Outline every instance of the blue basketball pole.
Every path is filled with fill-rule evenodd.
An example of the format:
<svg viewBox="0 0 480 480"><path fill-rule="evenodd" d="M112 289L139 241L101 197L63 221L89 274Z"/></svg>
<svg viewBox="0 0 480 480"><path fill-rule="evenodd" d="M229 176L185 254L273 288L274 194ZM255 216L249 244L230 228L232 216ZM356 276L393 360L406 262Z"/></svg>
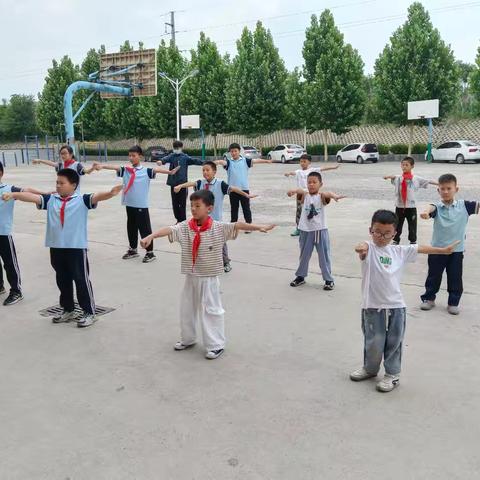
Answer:
<svg viewBox="0 0 480 480"><path fill-rule="evenodd" d="M428 137L427 158L427 162L431 162L432 160L432 153L433 133L433 123L432 118L428 118Z"/></svg>

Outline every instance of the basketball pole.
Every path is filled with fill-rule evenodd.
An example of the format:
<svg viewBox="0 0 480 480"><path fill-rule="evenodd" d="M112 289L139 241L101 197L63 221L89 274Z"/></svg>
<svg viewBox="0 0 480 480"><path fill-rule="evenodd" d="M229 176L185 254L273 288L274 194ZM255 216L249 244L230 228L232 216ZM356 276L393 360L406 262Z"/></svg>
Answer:
<svg viewBox="0 0 480 480"><path fill-rule="evenodd" d="M432 118L428 118L428 136L427 157L427 162L431 164L432 158L432 154L433 134L433 123Z"/></svg>

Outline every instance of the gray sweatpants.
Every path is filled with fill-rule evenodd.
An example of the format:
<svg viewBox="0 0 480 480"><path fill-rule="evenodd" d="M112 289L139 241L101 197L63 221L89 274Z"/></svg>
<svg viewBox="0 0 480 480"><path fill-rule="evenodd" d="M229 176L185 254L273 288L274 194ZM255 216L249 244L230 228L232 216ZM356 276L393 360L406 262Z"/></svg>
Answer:
<svg viewBox="0 0 480 480"><path fill-rule="evenodd" d="M406 308L395 308L393 309L362 309L362 329L364 336L364 367L368 373L376 374L379 370L383 356L385 372L391 375L398 375L401 370L402 345L404 337L406 324Z"/></svg>
<svg viewBox="0 0 480 480"><path fill-rule="evenodd" d="M330 251L330 245L328 229L314 231L308 232L300 230L299 242L300 248L300 261L299 266L296 272L296 277L307 277L309 264L313 251L314 247L317 249L319 264L324 281L334 282L331 272Z"/></svg>

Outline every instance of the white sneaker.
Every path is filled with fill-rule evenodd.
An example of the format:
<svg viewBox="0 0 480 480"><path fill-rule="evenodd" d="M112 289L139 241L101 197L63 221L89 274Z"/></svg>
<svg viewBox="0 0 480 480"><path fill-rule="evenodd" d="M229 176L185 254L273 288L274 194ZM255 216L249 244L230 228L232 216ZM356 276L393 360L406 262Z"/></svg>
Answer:
<svg viewBox="0 0 480 480"><path fill-rule="evenodd" d="M460 312L460 308L458 306L454 306L448 305L447 310L451 315L458 315Z"/></svg>
<svg viewBox="0 0 480 480"><path fill-rule="evenodd" d="M205 358L210 360L218 358L218 357L224 353L224 349L220 349L216 350L212 350L207 352L205 356Z"/></svg>
<svg viewBox="0 0 480 480"><path fill-rule="evenodd" d="M434 308L435 306L435 302L431 300L425 300L421 302L420 308L421 310L428 311Z"/></svg>
<svg viewBox="0 0 480 480"><path fill-rule="evenodd" d="M377 383L376 388L378 391L383 392L389 392L391 391L399 385L399 375L393 375L385 374L383 378L380 382Z"/></svg>
<svg viewBox="0 0 480 480"><path fill-rule="evenodd" d="M356 382L365 380L369 378L376 377L377 375L378 374L373 374L366 371L364 367L362 367L350 373L350 378L352 381L356 381Z"/></svg>
<svg viewBox="0 0 480 480"><path fill-rule="evenodd" d="M194 343L188 345L185 345L181 342L179 340L174 346L174 350L179 351L181 351L192 347L196 344Z"/></svg>
<svg viewBox="0 0 480 480"><path fill-rule="evenodd" d="M80 317L77 321L77 327L79 328L83 328L88 327L92 325L97 321L96 315L84 313L81 318Z"/></svg>
<svg viewBox="0 0 480 480"><path fill-rule="evenodd" d="M76 315L74 311L68 312L64 311L61 315L54 316L52 319L52 323L66 323L70 322L74 320Z"/></svg>

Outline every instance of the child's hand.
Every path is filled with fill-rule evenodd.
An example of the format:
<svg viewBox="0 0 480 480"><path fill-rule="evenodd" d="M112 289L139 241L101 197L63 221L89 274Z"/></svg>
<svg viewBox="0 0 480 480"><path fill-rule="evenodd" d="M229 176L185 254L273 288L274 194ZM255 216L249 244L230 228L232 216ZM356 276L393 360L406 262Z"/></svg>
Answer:
<svg viewBox="0 0 480 480"><path fill-rule="evenodd" d="M11 200L12 198L13 200L13 196L12 192L6 192L2 194L2 200L6 202Z"/></svg>
<svg viewBox="0 0 480 480"><path fill-rule="evenodd" d="M171 170L170 170L168 174L171 175L173 175L177 173L177 172L180 168L180 166L177 166L177 167Z"/></svg>
<svg viewBox="0 0 480 480"><path fill-rule="evenodd" d="M359 254L359 258L363 261L366 257L368 252L368 245L366 242L362 242L355 247L355 252Z"/></svg>
<svg viewBox="0 0 480 480"><path fill-rule="evenodd" d="M263 225L259 230L260 232L265 233L266 233L274 228L275 228L276 225L272 224L270 225Z"/></svg>
<svg viewBox="0 0 480 480"><path fill-rule="evenodd" d="M289 190L287 193L288 197L291 197L295 195L296 194L296 190Z"/></svg>
<svg viewBox="0 0 480 480"><path fill-rule="evenodd" d="M342 195L332 194L331 198L336 202L337 202L342 199L347 198L345 195Z"/></svg>
<svg viewBox="0 0 480 480"><path fill-rule="evenodd" d="M101 164L97 162L93 162L92 167L94 170L98 171L102 170L102 166Z"/></svg>
<svg viewBox="0 0 480 480"><path fill-rule="evenodd" d="M122 190L123 188L123 184L117 184L119 185L115 185L111 190L110 193L114 196L118 195Z"/></svg>
<svg viewBox="0 0 480 480"><path fill-rule="evenodd" d="M458 244L460 244L461 243L459 239L448 246L444 248L445 252L448 254L449 254L453 253Z"/></svg>
<svg viewBox="0 0 480 480"><path fill-rule="evenodd" d="M149 247L149 246L152 242L152 240L151 235L148 236L140 240L140 243L141 247L145 249Z"/></svg>
<svg viewBox="0 0 480 480"><path fill-rule="evenodd" d="M156 164L160 166L163 166L163 162L161 160L157 160L159 161L156 161Z"/></svg>
<svg viewBox="0 0 480 480"><path fill-rule="evenodd" d="M174 191L175 193L179 193L181 191L182 187L179 185L174 187Z"/></svg>
<svg viewBox="0 0 480 480"><path fill-rule="evenodd" d="M420 215L421 218L427 220L430 218L430 213L428 212L422 212Z"/></svg>
<svg viewBox="0 0 480 480"><path fill-rule="evenodd" d="M33 159L32 162L32 164L36 165L41 163L39 159Z"/></svg>
<svg viewBox="0 0 480 480"><path fill-rule="evenodd" d="M249 194L248 197L249 198L251 199L259 197L259 195L255 194Z"/></svg>

